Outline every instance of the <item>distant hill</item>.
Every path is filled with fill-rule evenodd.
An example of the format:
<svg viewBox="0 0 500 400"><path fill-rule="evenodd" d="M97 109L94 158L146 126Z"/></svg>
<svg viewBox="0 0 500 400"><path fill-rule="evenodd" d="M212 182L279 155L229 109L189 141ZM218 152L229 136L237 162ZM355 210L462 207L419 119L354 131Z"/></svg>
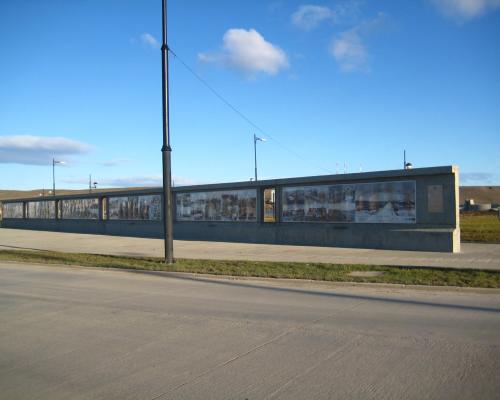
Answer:
<svg viewBox="0 0 500 400"><path fill-rule="evenodd" d="M460 204L463 205L466 199L474 199L475 203L490 203L495 206L500 205L500 186L461 186L460 189Z"/></svg>
<svg viewBox="0 0 500 400"><path fill-rule="evenodd" d="M466 199L473 199L477 203L490 203L496 206L500 205L500 186L462 186L460 189L460 204L463 205ZM44 191L47 196L48 194L48 190L36 189L27 191L17 190L0 190L0 200L22 198L39 197ZM132 190L149 189L146 187L135 187L131 188L106 188L94 189L93 193ZM88 193L88 189L78 190L58 189L56 194L73 194Z"/></svg>

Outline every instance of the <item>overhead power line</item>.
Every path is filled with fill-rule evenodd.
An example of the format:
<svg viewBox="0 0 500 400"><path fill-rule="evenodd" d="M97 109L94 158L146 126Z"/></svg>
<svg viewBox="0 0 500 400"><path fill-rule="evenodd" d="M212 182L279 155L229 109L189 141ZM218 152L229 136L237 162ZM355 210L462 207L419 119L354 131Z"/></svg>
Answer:
<svg viewBox="0 0 500 400"><path fill-rule="evenodd" d="M279 146L303 161L305 163L320 169L330 174L333 172L317 164L313 163L285 145L265 131L230 102L215 89L180 57L169 47L167 47L168 51L178 60L185 69L189 72L199 81L214 95L248 124L255 129L268 138L273 141Z"/></svg>

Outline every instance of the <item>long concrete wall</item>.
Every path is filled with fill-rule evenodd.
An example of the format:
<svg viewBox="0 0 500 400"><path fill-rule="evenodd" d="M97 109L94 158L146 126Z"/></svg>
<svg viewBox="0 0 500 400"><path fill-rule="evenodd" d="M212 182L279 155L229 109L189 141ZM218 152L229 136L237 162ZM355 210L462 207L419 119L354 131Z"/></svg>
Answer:
<svg viewBox="0 0 500 400"><path fill-rule="evenodd" d="M222 190L257 189L256 221L252 222L222 221L174 221L174 238L181 240L200 240L324 246L451 252L460 252L459 214L458 209L458 168L449 166L417 169L295 178L260 181L178 187L174 187L174 195ZM283 222L282 215L281 193L286 188L300 186L395 182L415 182L415 205L416 221L412 223L363 223L341 222ZM101 206L99 219L57 219L3 218L2 226L10 228L30 229L159 238L163 236L161 221L125 220L110 220ZM59 196L39 200L61 200L75 198L99 198L101 204L108 198L119 196L161 194L161 188L150 190L140 190L72 196ZM264 188L275 188L276 194L277 222L264 222L263 209L263 192ZM34 199L18 199L3 203L22 202L26 203Z"/></svg>

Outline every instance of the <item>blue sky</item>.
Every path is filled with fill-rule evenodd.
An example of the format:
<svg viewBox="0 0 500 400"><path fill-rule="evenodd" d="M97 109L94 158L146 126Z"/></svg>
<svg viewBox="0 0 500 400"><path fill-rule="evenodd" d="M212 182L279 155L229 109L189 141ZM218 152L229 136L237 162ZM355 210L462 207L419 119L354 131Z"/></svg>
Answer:
<svg viewBox="0 0 500 400"><path fill-rule="evenodd" d="M175 184L184 184L249 180L253 175L253 132L269 140L258 144L259 178L288 177L401 168L404 148L415 167L456 164L461 168L461 184L500 184L500 0L324 1L299 1L169 0L169 46L201 77L265 132L259 132L211 93L174 57L170 57L172 169ZM57 187L84 188L91 173L100 186L161 185L161 125L161 1L117 0L4 0L0 2L0 164L1 189L49 188L52 181L51 157L66 161L64 166L57 166Z"/></svg>

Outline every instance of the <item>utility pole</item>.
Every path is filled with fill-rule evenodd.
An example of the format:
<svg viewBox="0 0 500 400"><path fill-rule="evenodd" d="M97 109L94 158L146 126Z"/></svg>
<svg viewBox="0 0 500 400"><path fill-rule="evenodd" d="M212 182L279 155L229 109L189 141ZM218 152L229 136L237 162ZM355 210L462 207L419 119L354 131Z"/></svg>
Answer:
<svg viewBox="0 0 500 400"><path fill-rule="evenodd" d="M163 136L162 156L163 174L163 203L164 240L165 260L165 264L173 264L174 260L173 255L173 235L172 212L172 199L171 176L171 154L169 124L169 88L168 63L169 51L167 43L167 0L162 0L162 45L161 49L162 63L162 86Z"/></svg>
<svg viewBox="0 0 500 400"><path fill-rule="evenodd" d="M89 193L91 193L92 187L92 176L93 175L89 174Z"/></svg>

